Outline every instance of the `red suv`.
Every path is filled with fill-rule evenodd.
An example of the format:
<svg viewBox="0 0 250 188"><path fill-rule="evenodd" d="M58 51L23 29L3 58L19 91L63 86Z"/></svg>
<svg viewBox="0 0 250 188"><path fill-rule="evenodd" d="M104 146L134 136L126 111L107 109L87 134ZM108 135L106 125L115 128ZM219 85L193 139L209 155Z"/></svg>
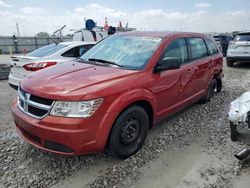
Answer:
<svg viewBox="0 0 250 188"><path fill-rule="evenodd" d="M18 132L25 140L39 148L59 154L70 155L77 155L103 151L107 145L111 151L121 158L125 158L137 152L142 146L146 138L148 130L157 122L163 118L170 115L187 106L198 101L203 103L208 102L215 91L220 92L222 85L221 78L222 74L223 58L212 39L202 34L195 33L169 32L130 32L122 34L111 36L100 42L83 55L79 60L40 71L21 82L18 92L18 96L12 106L13 116Z"/></svg>

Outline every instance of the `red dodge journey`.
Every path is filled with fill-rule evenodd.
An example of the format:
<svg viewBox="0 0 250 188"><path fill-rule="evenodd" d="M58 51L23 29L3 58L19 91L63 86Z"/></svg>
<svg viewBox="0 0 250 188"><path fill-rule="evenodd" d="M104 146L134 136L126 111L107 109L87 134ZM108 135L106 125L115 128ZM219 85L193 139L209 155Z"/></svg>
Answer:
<svg viewBox="0 0 250 188"><path fill-rule="evenodd" d="M196 33L176 32L130 32L111 36L100 42L83 55L80 59L61 65L42 70L22 81L19 87L17 98L13 101L12 109L17 131L25 140L37 147L47 151L65 155L77 155L103 151L107 146L112 153L121 158L126 158L136 153L142 146L146 138L149 129L160 120L195 102L205 103L209 101L214 92L219 92L222 87L222 74L223 58L214 41L206 35Z"/></svg>

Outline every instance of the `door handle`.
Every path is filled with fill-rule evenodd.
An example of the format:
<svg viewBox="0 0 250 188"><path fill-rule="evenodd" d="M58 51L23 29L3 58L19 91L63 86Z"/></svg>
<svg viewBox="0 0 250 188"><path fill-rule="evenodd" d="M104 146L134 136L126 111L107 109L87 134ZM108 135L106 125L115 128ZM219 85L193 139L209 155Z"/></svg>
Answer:
<svg viewBox="0 0 250 188"><path fill-rule="evenodd" d="M187 72L189 73L193 71L193 67L192 69L188 69Z"/></svg>

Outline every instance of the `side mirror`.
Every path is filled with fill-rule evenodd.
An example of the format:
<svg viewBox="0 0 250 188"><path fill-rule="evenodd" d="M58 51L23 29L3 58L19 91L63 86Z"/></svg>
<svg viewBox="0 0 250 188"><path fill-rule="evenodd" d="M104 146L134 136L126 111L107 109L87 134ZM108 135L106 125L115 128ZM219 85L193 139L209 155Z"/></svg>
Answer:
<svg viewBox="0 0 250 188"><path fill-rule="evenodd" d="M181 59L177 57L166 57L164 58L160 61L158 63L156 67L155 66L155 71L153 72L158 72L162 71L175 69L179 69L181 65Z"/></svg>

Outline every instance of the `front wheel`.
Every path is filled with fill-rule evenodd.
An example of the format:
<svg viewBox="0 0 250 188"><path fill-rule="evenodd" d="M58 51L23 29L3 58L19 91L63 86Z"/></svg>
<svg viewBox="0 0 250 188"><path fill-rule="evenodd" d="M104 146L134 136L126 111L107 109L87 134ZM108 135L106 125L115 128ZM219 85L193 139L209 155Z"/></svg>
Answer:
<svg viewBox="0 0 250 188"><path fill-rule="evenodd" d="M130 107L124 111L122 113L117 119L114 125L113 126L110 138L110 148L111 152L120 158L124 159L136 153L142 146L143 145L146 138L149 127L149 119L147 114L144 109L139 106L133 106L131 107Z"/></svg>

